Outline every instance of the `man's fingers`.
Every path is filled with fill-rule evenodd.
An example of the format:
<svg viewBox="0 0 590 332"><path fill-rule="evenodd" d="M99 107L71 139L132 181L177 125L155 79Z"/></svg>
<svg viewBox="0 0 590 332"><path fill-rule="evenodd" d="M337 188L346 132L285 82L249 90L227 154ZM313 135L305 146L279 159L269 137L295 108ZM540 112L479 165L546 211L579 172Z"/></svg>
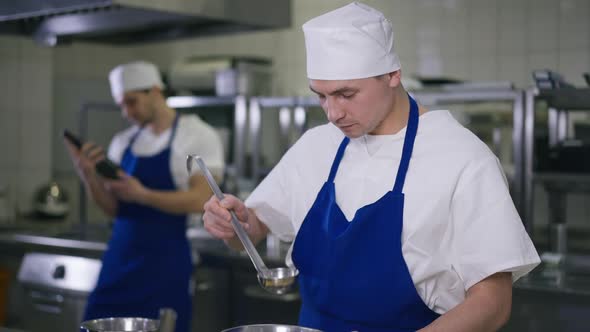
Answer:
<svg viewBox="0 0 590 332"><path fill-rule="evenodd" d="M248 217L248 210L242 201L236 197L232 195L228 194L220 203L222 207L227 208L225 209L233 210L239 220L243 222L247 221Z"/></svg>
<svg viewBox="0 0 590 332"><path fill-rule="evenodd" d="M232 226L229 222L217 216L208 211L204 215L204 224L205 228L209 231L214 231L221 236L221 232L227 237L233 237L234 233Z"/></svg>

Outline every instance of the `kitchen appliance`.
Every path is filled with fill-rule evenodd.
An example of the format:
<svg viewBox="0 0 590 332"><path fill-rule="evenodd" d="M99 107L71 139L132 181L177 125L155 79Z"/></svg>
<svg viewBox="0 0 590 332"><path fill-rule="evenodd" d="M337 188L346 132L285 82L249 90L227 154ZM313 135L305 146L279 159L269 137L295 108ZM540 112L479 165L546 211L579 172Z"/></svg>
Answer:
<svg viewBox="0 0 590 332"><path fill-rule="evenodd" d="M40 44L50 46L76 41L96 42L125 45L135 43L234 33L238 32L285 28L289 26L291 21L291 7L290 0L251 0L247 1L225 0L178 0L172 1L150 0L29 0L25 1L0 1L0 34L9 34L31 36Z"/></svg>
<svg viewBox="0 0 590 332"><path fill-rule="evenodd" d="M83 322L81 325L81 330L87 332L103 332L107 331L128 332L135 332L139 331L146 332L157 332L159 323L157 320L152 319L142 318L121 317L119 318L109 318L99 319Z"/></svg>
<svg viewBox="0 0 590 332"><path fill-rule="evenodd" d="M56 182L53 181L40 187L35 193L33 200L33 207L38 216L44 218L62 218L66 216L70 210L69 198L67 193L63 187Z"/></svg>
<svg viewBox="0 0 590 332"><path fill-rule="evenodd" d="M100 260L89 258L41 253L28 253L24 257L19 270L17 280L24 293L23 304L23 326L26 331L33 332L40 332L45 331L49 328L54 331L78 331L82 319L88 295L95 286L101 266Z"/></svg>
<svg viewBox="0 0 590 332"><path fill-rule="evenodd" d="M69 213L69 199L68 195L61 185L56 182L51 182L42 186L35 192L33 206L35 211L38 216L46 218L63 218Z"/></svg>
<svg viewBox="0 0 590 332"><path fill-rule="evenodd" d="M221 331L223 332L321 332L320 330L290 325L268 324L259 324L257 325L246 325L232 328Z"/></svg>
<svg viewBox="0 0 590 332"><path fill-rule="evenodd" d="M272 79L272 62L269 58L257 57L220 56L195 56L186 58L173 64L167 75L168 88L178 94L230 96L243 95L267 95L271 93Z"/></svg>
<svg viewBox="0 0 590 332"><path fill-rule="evenodd" d="M231 223L244 247L253 264L257 271L259 284L266 290L275 294L285 294L294 284L298 273L297 269L288 267L270 268L267 267L255 248L248 235L239 222L234 212L230 210L231 218ZM200 168L214 194L220 201L224 199L224 196L204 162L199 156L188 155L186 165L188 173L191 174L193 160L195 160Z"/></svg>

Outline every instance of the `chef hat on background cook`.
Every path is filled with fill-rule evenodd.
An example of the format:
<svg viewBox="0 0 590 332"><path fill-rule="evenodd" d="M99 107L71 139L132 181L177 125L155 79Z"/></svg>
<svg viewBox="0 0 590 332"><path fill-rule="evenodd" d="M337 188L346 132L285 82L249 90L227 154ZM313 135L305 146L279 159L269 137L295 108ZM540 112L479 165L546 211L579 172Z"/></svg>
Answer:
<svg viewBox="0 0 590 332"><path fill-rule="evenodd" d="M332 80L342 80L366 78L385 74L400 69L400 61L394 50L394 37L392 25L381 12L361 3L355 2L309 20L302 26L305 37L307 56L307 75L309 79Z"/></svg>
<svg viewBox="0 0 590 332"><path fill-rule="evenodd" d="M161 88L165 88L158 69L154 64L143 61L137 61L120 65L111 70L109 76L112 98L119 104L122 100L125 92L139 90L149 89L156 85Z"/></svg>

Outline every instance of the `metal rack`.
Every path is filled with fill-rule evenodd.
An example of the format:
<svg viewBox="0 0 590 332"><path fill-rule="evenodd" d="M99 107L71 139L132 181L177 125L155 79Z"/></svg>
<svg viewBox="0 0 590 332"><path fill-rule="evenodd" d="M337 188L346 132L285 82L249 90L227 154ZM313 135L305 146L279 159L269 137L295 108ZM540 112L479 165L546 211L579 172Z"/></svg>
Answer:
<svg viewBox="0 0 590 332"><path fill-rule="evenodd" d="M92 102L88 102L83 104L80 110L79 125L79 133L80 137L84 142L87 138L88 128L89 123L88 118L90 111L105 111L109 112L120 111L120 109L115 103ZM88 217L87 213L88 209L87 204L86 192L83 181L79 178L79 210L80 232L82 238L86 237L88 226Z"/></svg>
<svg viewBox="0 0 590 332"><path fill-rule="evenodd" d="M247 118L248 114L247 107L247 100L245 96L240 95L236 96L175 96L167 98L167 105L175 109L221 106L233 107L234 117L233 156L233 163L238 177L244 176L245 170L244 160L245 158L245 138L247 126Z"/></svg>
<svg viewBox="0 0 590 332"><path fill-rule="evenodd" d="M428 106L450 104L459 104L489 102L511 102L513 114L513 127L512 138L514 169L514 175L511 181L511 190L514 203L521 216L524 208L524 185L523 178L524 166L523 135L523 123L525 107L525 96L523 90L513 88L511 84L501 86L478 89L448 90L442 91L420 91L410 92L421 104ZM523 223L527 226L528 220L523 217Z"/></svg>
<svg viewBox="0 0 590 332"><path fill-rule="evenodd" d="M466 86L462 89L436 90L422 90L410 92L421 104L428 106L450 104L460 104L490 102L512 102L513 120L513 131L512 136L515 173L512 182L512 192L515 205L520 213L523 208L523 181L524 159L522 147L523 143L523 124L525 99L523 90L513 88L511 83L499 86L476 89L470 89ZM255 97L249 100L249 136L252 147L252 157L251 164L253 176L257 179L265 172L261 169L260 153L261 139L261 113L267 110L278 110L281 141L283 152L289 147L288 133L292 126L300 136L307 128L307 110L311 107L320 107L317 97L313 96L306 97Z"/></svg>
<svg viewBox="0 0 590 332"><path fill-rule="evenodd" d="M259 97L231 96L226 97L204 96L174 96L167 99L169 106L176 109L185 109L216 106L222 106L233 107L234 116L233 159L237 178L243 178L249 175L256 184L265 175L266 171L261 163L261 136L262 112L269 111L279 111L279 143L281 147L281 155L293 144L288 135L294 131L297 137L301 136L308 128L308 111L312 108L320 108L318 98L314 96ZM507 102L512 103L513 130L512 135L513 157L515 169L511 190L516 207L523 217L527 230L531 229L528 217L524 211L526 197L525 176L524 134L525 126L525 92L510 86L500 86L477 89L421 90L410 92L421 104L428 106L450 104L463 104L489 102ZM83 136L87 131L87 113L91 110L118 110L117 105L106 103L87 103L82 108L80 120L80 131ZM81 204L80 219L82 224L86 224L86 209L85 194L81 184ZM246 146L249 140L251 159L246 166ZM251 174L246 174L246 167L250 166Z"/></svg>
<svg viewBox="0 0 590 332"><path fill-rule="evenodd" d="M535 117L537 101L545 101L548 107L548 146L554 146L569 137L568 127L569 115L570 111L590 111L590 88L579 88L568 86L567 87L548 89L540 89L536 87L531 87L525 91L526 106L524 117L524 143L523 147L524 155L524 204L523 217L527 222L527 231L532 232L534 216L534 185L538 183L544 185L549 195L550 221L556 229L555 250L560 253L565 254L567 244L565 227L566 199L566 193L583 192L590 192L590 176L560 172L535 172L534 164Z"/></svg>
<svg viewBox="0 0 590 332"><path fill-rule="evenodd" d="M307 110L311 107L320 107L319 103L316 97L254 97L250 99L249 108L249 139L251 143L252 154L251 162L252 178L257 182L265 175L261 165L261 122L262 112L271 109L278 109L279 115L279 122L281 153L286 152L290 145L288 136L292 127L300 137L307 128Z"/></svg>

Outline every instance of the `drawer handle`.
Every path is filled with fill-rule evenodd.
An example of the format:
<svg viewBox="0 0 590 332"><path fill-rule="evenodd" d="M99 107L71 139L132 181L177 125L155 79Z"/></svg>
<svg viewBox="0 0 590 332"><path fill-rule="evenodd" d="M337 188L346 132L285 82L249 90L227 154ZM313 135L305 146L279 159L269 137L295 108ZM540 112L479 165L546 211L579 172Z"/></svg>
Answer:
<svg viewBox="0 0 590 332"><path fill-rule="evenodd" d="M40 292L36 291L31 291L30 293L30 297L35 300L41 302L53 304L62 304L64 300L64 297L60 294L44 294Z"/></svg>
<svg viewBox="0 0 590 332"><path fill-rule="evenodd" d="M60 307L47 304L45 304L35 303L34 305L35 309L41 312L43 312L53 314L60 314L62 313L62 309Z"/></svg>
<svg viewBox="0 0 590 332"><path fill-rule="evenodd" d="M197 291L203 292L204 291L209 291L213 289L214 288L212 284L213 283L207 282L200 282L202 283L198 283L196 286Z"/></svg>

